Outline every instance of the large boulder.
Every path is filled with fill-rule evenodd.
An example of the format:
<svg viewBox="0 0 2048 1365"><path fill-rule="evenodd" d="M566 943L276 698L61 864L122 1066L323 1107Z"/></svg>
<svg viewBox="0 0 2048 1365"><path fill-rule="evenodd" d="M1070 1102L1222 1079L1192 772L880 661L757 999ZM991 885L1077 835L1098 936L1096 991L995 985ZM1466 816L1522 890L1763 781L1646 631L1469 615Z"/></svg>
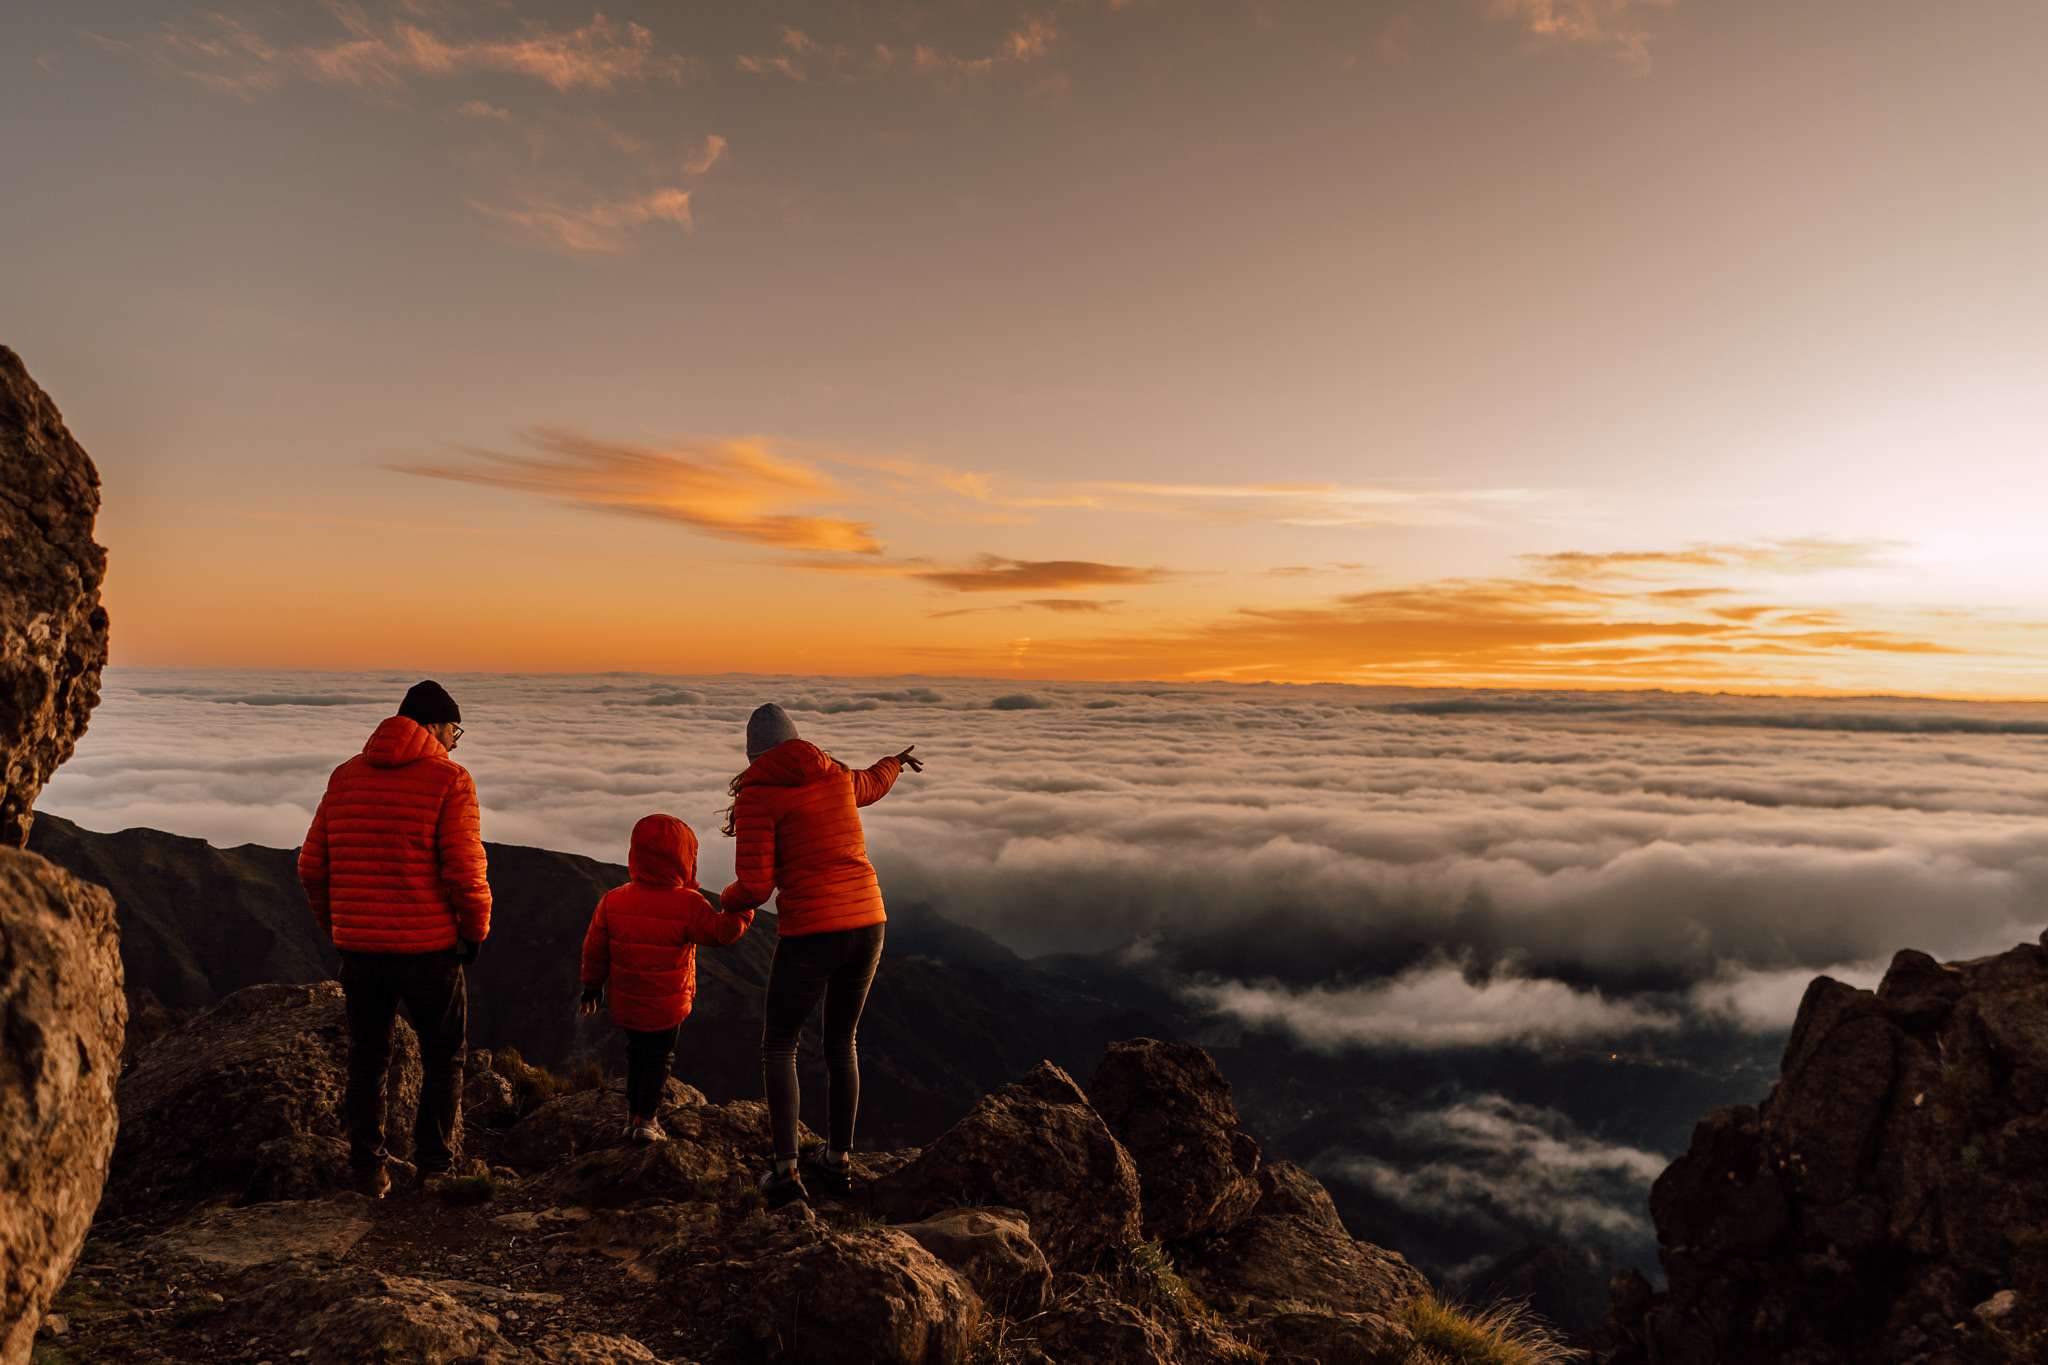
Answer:
<svg viewBox="0 0 2048 1365"><path fill-rule="evenodd" d="M906 1167L878 1180L872 1188L875 1211L894 1222L919 1221L949 1207L993 1204L1022 1210L1030 1218L1031 1234L1055 1268L1086 1272L1106 1265L1116 1251L1140 1241L1138 1174L1130 1158L1071 1078L1051 1062L1042 1062L1020 1081L999 1086Z"/></svg>
<svg viewBox="0 0 2048 1365"><path fill-rule="evenodd" d="M307 1365L356 1365L367 1360L405 1361L417 1365L507 1365L534 1360L531 1354L500 1335L498 1318L469 1307L440 1288L421 1280L350 1267L336 1271L282 1276L236 1301L227 1318L235 1328L281 1334L301 1344L292 1354Z"/></svg>
<svg viewBox="0 0 2048 1365"><path fill-rule="evenodd" d="M0 846L0 1305L0 1362L13 1365L28 1358L36 1326L75 1262L98 1204L116 1134L115 1087L126 1015L112 901L103 890L79 882L33 854Z"/></svg>
<svg viewBox="0 0 2048 1365"><path fill-rule="evenodd" d="M902 1232L876 1225L844 1231L823 1225L807 1206L796 1204L774 1214L745 1219L717 1244L672 1253L658 1275L680 1301L723 1313L732 1340L761 1359L810 1365L952 1365L961 1358L982 1308L978 1297L961 1279Z"/></svg>
<svg viewBox="0 0 2048 1365"><path fill-rule="evenodd" d="M1196 1047L1144 1038L1111 1043L1087 1089L1090 1103L1129 1154L1139 1173L1145 1237L1172 1241L1227 1230L1248 1214L1261 1195L1254 1177L1261 1156L1257 1142L1239 1130L1229 1084L1206 1051Z"/></svg>
<svg viewBox="0 0 2048 1365"><path fill-rule="evenodd" d="M107 615L98 600L106 553L91 537L100 499L97 473L88 456L68 432L55 405L30 377L14 351L0 345L0 845L19 847L26 842L36 796L85 730L109 647Z"/></svg>
<svg viewBox="0 0 2048 1365"><path fill-rule="evenodd" d="M920 1222L898 1225L895 1230L912 1239L966 1280L987 1304L1014 1318L1025 1318L1044 1309L1051 1300L1052 1273L1042 1250L1030 1239L1028 1218L1019 1211L999 1208L965 1208L944 1211Z"/></svg>
<svg viewBox="0 0 2048 1365"><path fill-rule="evenodd" d="M146 1049L116 1091L123 1122L106 1194L110 1212L129 1213L168 1201L243 1197L256 1173L282 1149L268 1145L294 1137L345 1139L343 1108L348 1034L340 985L324 982L311 985L264 985L241 990ZM386 1081L386 1147L397 1157L409 1156L421 1081L418 1044L403 1019L396 1022L393 1061Z"/></svg>
<svg viewBox="0 0 2048 1365"><path fill-rule="evenodd" d="M1426 1278L1398 1254L1355 1239L1345 1230L1326 1191L1297 1166L1284 1162L1260 1170L1256 1184L1261 1196L1250 1215L1226 1233L1189 1244L1180 1252L1182 1273L1207 1298L1237 1315L1272 1313L1278 1306L1312 1304L1331 1311L1398 1322L1410 1299L1430 1291Z"/></svg>
<svg viewBox="0 0 2048 1365"><path fill-rule="evenodd" d="M1795 1359L1815 1365L1874 1360L2019 1359L2001 1342L2033 1331L2045 1305L2041 1229L2048 1224L2048 951L2028 943L2002 955L1946 965L1914 950L1901 951L1875 993L1821 977L1808 988L1786 1047L1779 1082L1761 1105L1718 1108L1698 1121L1690 1147L1653 1184L1650 1202L1669 1287L1653 1295L1639 1276L1616 1276L1607 1325L1593 1343L1601 1362Z"/></svg>

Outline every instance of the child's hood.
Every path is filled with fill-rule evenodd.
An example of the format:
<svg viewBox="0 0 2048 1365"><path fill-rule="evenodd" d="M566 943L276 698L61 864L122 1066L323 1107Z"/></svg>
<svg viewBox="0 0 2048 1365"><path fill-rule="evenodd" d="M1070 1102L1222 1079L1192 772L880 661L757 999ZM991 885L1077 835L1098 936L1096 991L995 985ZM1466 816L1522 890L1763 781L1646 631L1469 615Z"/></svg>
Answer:
<svg viewBox="0 0 2048 1365"><path fill-rule="evenodd" d="M654 887L695 886L698 850L696 835L685 823L670 815L656 814L641 818L632 831L628 868L634 883Z"/></svg>

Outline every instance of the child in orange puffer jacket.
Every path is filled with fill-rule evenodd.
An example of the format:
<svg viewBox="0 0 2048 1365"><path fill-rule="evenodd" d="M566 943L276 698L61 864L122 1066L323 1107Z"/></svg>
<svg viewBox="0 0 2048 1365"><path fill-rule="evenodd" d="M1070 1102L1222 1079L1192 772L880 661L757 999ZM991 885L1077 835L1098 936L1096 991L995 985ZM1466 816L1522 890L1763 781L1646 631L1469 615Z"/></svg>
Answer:
<svg viewBox="0 0 2048 1365"><path fill-rule="evenodd" d="M611 1014L627 1039L628 1139L644 1143L666 1140L657 1120L679 1026L690 1013L695 993L695 946L727 946L740 938L752 923L752 911L726 912L696 884L697 840L688 826L670 815L656 814L644 817L633 828L629 858L630 882L607 893L597 905L583 945L581 1014L591 1014L609 984Z"/></svg>

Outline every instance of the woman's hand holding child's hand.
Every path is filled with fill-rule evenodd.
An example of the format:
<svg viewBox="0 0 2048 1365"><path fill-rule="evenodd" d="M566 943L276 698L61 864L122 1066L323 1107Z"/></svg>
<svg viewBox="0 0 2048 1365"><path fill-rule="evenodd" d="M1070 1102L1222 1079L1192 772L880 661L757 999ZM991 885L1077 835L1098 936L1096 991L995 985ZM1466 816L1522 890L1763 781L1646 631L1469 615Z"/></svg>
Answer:
<svg viewBox="0 0 2048 1365"><path fill-rule="evenodd" d="M923 765L922 761L912 756L914 744L907 747L895 756L901 763L915 773L922 771Z"/></svg>

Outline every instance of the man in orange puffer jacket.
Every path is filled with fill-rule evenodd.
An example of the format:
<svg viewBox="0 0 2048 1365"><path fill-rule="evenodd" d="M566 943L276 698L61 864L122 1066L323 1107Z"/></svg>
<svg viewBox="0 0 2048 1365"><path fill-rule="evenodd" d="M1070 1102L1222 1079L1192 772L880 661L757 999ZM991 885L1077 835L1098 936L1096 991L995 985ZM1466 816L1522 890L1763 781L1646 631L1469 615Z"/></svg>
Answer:
<svg viewBox="0 0 2048 1365"><path fill-rule="evenodd" d="M630 882L605 893L596 907L583 944L581 1014L592 1014L608 986L612 1017L626 1035L628 1126L624 1135L636 1144L666 1141L658 1116L679 1028L691 1011L695 993L695 946L729 946L746 932L754 917L751 909L725 914L696 883L698 842L689 826L671 815L655 814L640 819L632 830L629 857Z"/></svg>
<svg viewBox="0 0 2048 1365"><path fill-rule="evenodd" d="M489 931L491 903L476 794L469 773L449 757L462 732L459 707L438 683L424 680L408 692L397 715L381 722L361 752L334 770L299 856L299 872L316 918L341 954L340 973L350 1037L344 1108L356 1189L377 1198L389 1189L384 1142L384 1098L396 1011L401 1001L408 1007L418 1034L423 1072L413 1151L421 1191L433 1189L451 1169L466 1026L466 996L462 967L473 962Z"/></svg>

